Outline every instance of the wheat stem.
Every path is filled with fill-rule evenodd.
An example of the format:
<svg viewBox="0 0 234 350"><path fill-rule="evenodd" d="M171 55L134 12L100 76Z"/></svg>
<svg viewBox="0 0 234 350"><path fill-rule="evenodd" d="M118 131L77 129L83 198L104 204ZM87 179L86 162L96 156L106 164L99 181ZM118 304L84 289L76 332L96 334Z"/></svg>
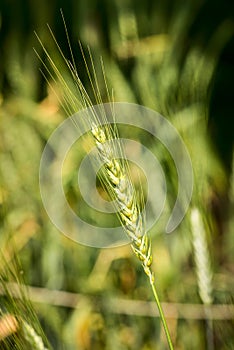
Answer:
<svg viewBox="0 0 234 350"><path fill-rule="evenodd" d="M161 304L157 293L156 288L154 283L150 283L157 306L159 311L161 321L163 325L163 326L166 336L168 344L170 350L172 350L174 349L172 343L168 327Z"/></svg>

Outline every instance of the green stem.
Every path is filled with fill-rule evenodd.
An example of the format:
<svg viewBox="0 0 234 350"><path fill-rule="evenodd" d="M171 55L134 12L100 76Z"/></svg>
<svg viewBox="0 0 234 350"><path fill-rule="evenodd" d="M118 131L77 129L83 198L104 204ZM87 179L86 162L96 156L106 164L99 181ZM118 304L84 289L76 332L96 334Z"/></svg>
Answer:
<svg viewBox="0 0 234 350"><path fill-rule="evenodd" d="M154 283L150 282L151 286L154 296L159 312L160 318L164 328L168 344L170 350L172 350L174 349L172 343L169 331L167 324L161 304L157 294L156 288L154 284Z"/></svg>

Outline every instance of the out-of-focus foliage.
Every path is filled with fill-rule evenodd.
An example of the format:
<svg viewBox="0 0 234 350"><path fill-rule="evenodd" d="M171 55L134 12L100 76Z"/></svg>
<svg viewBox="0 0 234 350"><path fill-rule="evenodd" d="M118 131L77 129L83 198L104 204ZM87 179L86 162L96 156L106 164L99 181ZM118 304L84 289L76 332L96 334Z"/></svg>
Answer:
<svg viewBox="0 0 234 350"><path fill-rule="evenodd" d="M69 48L59 8L62 7L80 77L89 90L88 81L78 43L80 39L84 48L90 45L99 76L101 72L99 56L102 55L109 86L113 88L115 100L139 103L156 110L168 118L179 131L190 153L194 170L194 191L190 208L198 208L206 231L208 254L213 273L212 284L213 304L233 304L233 279L234 227L233 214L234 202L233 131L231 126L233 110L231 93L233 81L233 43L234 23L230 1L223 1L221 6L215 1L112 1L76 1L34 2L1 0L0 11L0 104L0 240L1 248L8 262L17 254L21 261L25 279L28 285L44 288L39 303L33 304L46 334L55 349L164 349L165 343L158 319L146 314L141 304L137 304L133 313L130 306L123 311L119 300L148 300L153 299L142 271L128 246L109 250L103 250L78 245L61 235L51 223L44 209L40 198L38 172L41 154L47 139L52 132L66 116L39 69L45 70L33 51L33 46L44 57L34 34L34 29L59 63L58 53L54 48L46 23L50 25L65 55L70 59ZM154 229L153 236L154 271L161 299L171 303L194 304L202 303L197 278L200 266L196 264L189 210L180 227L170 237L163 232L163 218ZM227 316L213 321L212 327L203 319L197 319L193 307L189 316L180 318L180 310L178 306L178 313L174 311L169 323L176 349L207 349L213 342L216 349L231 349L234 344L232 331L233 323ZM175 200L177 185L177 177L173 162L160 144L150 144L167 176L168 196L164 214L166 218ZM64 177L64 189L71 205L79 199L74 168L84 154L77 152L67 161ZM61 290L72 293L78 293L77 305L72 304L72 294L57 297L49 290ZM136 138L147 145L148 136L135 133ZM107 98L102 78L100 82L104 102ZM206 328L211 328L212 337L206 338ZM85 208L83 215L89 215Z"/></svg>

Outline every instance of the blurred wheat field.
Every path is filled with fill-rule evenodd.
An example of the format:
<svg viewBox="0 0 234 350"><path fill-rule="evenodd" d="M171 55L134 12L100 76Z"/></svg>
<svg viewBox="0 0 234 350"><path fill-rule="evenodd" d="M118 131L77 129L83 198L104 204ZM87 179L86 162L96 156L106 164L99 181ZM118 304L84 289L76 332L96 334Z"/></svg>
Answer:
<svg viewBox="0 0 234 350"><path fill-rule="evenodd" d="M35 55L33 48L46 60L34 34L34 29L53 56L67 83L71 79L64 68L61 58L52 40L46 22L50 25L66 57L71 60L65 31L59 8L62 7L80 77L89 94L89 84L78 42L85 48L90 45L99 78L101 74L100 54L103 60L108 84L112 89L115 101L134 102L153 109L164 115L178 130L190 153L194 174L194 188L189 210L179 227L169 236L164 231L164 222L173 205L177 190L177 175L173 161L162 145L151 142L146 134L134 131L134 138L153 150L167 178L167 196L164 214L152 233L153 268L158 289L168 323L175 349L230 349L234 348L233 325L234 314L233 297L234 175L232 116L233 40L234 24L231 5L225 1L221 9L217 2L147 1L143 3L114 1L60 2L38 6L32 3L14 0L11 4L2 0L0 7L0 42L1 48L0 79L0 242L3 255L0 268L4 283L0 291L0 349L5 338L3 323L5 313L24 312L20 305L13 303L17 293L10 282L17 283L17 276L10 274L5 278L5 271L11 267L15 258L19 259L24 282L28 287L28 298L53 349L111 349L115 350L136 349L166 349L166 342L155 307L142 270L128 245L110 249L101 249L78 245L59 233L46 214L40 196L38 174L41 155L46 142L53 131L66 117L55 93L60 97L60 90L53 81L49 85L39 70L50 80L50 76ZM77 148L66 161L63 180L64 191L70 204L75 208L82 196L77 189L76 165L81 162L84 152ZM103 81L100 77L100 89L104 103L108 99ZM84 205L82 215L91 219L93 214ZM36 334L40 334L40 328L34 321ZM9 289L12 299L6 294L5 287ZM102 192L101 184L97 189Z"/></svg>

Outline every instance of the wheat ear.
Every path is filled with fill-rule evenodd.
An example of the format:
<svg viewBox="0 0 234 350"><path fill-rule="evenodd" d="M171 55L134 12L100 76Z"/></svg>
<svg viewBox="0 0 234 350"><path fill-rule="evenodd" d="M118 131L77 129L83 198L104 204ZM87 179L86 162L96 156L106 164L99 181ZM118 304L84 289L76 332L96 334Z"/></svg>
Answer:
<svg viewBox="0 0 234 350"><path fill-rule="evenodd" d="M77 106L84 108L89 107L91 111L87 116L87 121L91 129L91 133L96 144L98 152L98 156L102 164L104 164L103 178L103 182L111 198L115 200L118 208L118 215L121 223L131 241L131 246L134 253L142 264L144 271L148 277L159 312L160 316L166 335L169 347L172 350L173 347L165 317L158 297L154 283L154 276L151 267L152 261L151 246L151 242L144 228L144 218L140 208L141 201L137 197L136 192L131 180L127 166L121 159L114 156L114 147L113 139L118 140L116 124L113 129L106 119L104 108L102 108L102 100L97 78L94 64L90 50L88 49L92 72L90 72L88 64L81 45L80 46L91 88L96 102L104 113L102 115L106 125L106 129L101 122L96 113L91 99L81 81L77 71L65 22L64 20L64 24L72 60L72 63L68 62L63 53L50 28L49 29L53 39L71 74L75 85L75 93L72 92L63 77L49 53L45 48L39 37L37 37L49 61L48 65L42 60L37 52L36 53L39 58L54 82L58 81L58 86L62 88L63 93L62 105L69 116L77 111ZM103 75L108 99L111 101L102 60L101 64L103 71ZM122 150L120 145L120 152L123 156Z"/></svg>
<svg viewBox="0 0 234 350"><path fill-rule="evenodd" d="M192 240L193 244L194 256L199 294L202 301L205 306L209 305L213 302L212 291L212 273L211 269L210 256L207 243L206 233L202 217L199 209L195 207L191 211L190 221L191 221ZM209 308L205 307L207 331L207 350L214 350L213 329L213 325L212 321L209 316Z"/></svg>
<svg viewBox="0 0 234 350"><path fill-rule="evenodd" d="M25 348L25 340L29 344L31 349L38 350L49 350L44 345L42 338L38 335L32 326L27 322L21 318L8 313L3 314L0 309L0 314L3 315L0 321L0 345L7 347L13 345L11 341L8 345L4 340L11 335L13 335L13 339L15 339L15 343L17 344L17 348L21 349L21 345L24 341L24 350ZM14 335L19 332L20 332L23 338L22 340L17 340L17 337Z"/></svg>
<svg viewBox="0 0 234 350"><path fill-rule="evenodd" d="M0 310L0 349L4 348L5 349L24 349L47 350L51 347L50 346L44 334L28 295L25 285L23 277L20 272L22 269L17 255L11 263L7 265L5 256L0 253L0 257L3 262L4 269L0 273L0 292L4 297Z"/></svg>
<svg viewBox="0 0 234 350"><path fill-rule="evenodd" d="M149 279L150 283L159 311L162 322L166 335L169 347L171 350L173 347L165 318L156 290L154 283L154 275L151 268L152 260L153 260L151 250L151 241L144 227L144 216L141 211L135 189L132 184L128 170L125 164L120 159L114 158L112 147L108 143L110 135L114 138L111 128L108 133L109 137L108 138L103 127L93 124L91 131L97 147L100 160L104 163L104 182L108 184L107 189L110 195L115 201L119 210L118 214L122 225L131 241L131 247L142 265L145 272Z"/></svg>
<svg viewBox="0 0 234 350"><path fill-rule="evenodd" d="M33 327L28 323L26 321L22 320L21 326L21 330L23 334L24 338L32 347L32 349L37 350L48 350L44 345L44 344L41 337L37 334Z"/></svg>
<svg viewBox="0 0 234 350"><path fill-rule="evenodd" d="M208 250L207 241L206 237L205 230L200 212L197 208L193 208L191 212L191 224L193 241L194 255L198 285L199 294L201 299L203 303L207 305L212 303L212 276L210 260L210 255Z"/></svg>
<svg viewBox="0 0 234 350"><path fill-rule="evenodd" d="M104 174L105 180L108 184L108 191L111 196L116 201L119 212L118 211L121 223L130 239L132 248L135 254L141 262L145 272L149 277L152 284L154 281L153 273L150 267L152 263L151 244L147 234L144 231L144 223L143 216L137 203L137 197L126 167L120 159L115 159L111 148L107 142L108 140L104 131L101 127L94 125L92 126L91 131L95 141L100 159L104 164Z"/></svg>

